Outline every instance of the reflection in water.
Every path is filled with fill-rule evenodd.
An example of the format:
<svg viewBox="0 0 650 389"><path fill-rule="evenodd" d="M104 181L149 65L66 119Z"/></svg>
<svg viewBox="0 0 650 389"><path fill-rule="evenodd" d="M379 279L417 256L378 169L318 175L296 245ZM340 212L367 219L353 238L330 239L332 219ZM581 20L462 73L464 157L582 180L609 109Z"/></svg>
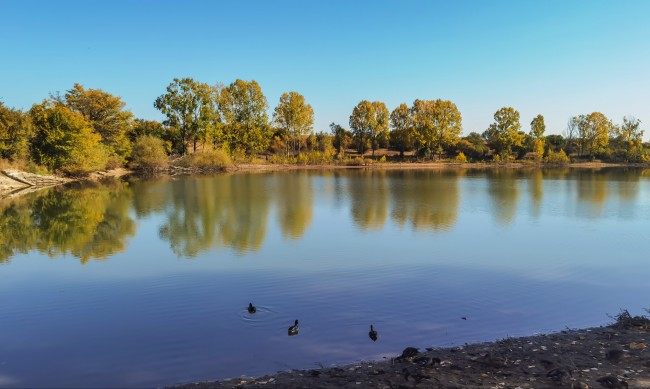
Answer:
<svg viewBox="0 0 650 389"><path fill-rule="evenodd" d="M171 183L171 205L167 207L167 219L159 232L161 239L169 241L172 251L179 256L195 256L200 252L214 247L229 246L240 252L260 249L266 233L270 202L270 194L266 175L244 174L209 177L185 177Z"/></svg>
<svg viewBox="0 0 650 389"><path fill-rule="evenodd" d="M348 187L351 203L351 211L353 219L357 226L364 230L371 229L381 229L387 219L388 207L388 192L387 175L386 171L378 170L361 170L349 173Z"/></svg>
<svg viewBox="0 0 650 389"><path fill-rule="evenodd" d="M52 257L69 253L81 259L84 264L91 258L102 259L125 249L126 238L135 235L135 223L129 215L131 192L126 184L117 180L111 180L101 184L87 185L77 188L51 188L14 201L9 201L1 206L0 225L0 261L5 261L17 252L26 253L33 248Z"/></svg>
<svg viewBox="0 0 650 389"><path fill-rule="evenodd" d="M132 218L162 218L158 225L160 238L168 243L178 257L192 257L201 252L221 247L233 248L237 253L260 250L266 237L270 210L275 206L278 225L283 236L290 239L300 239L313 222L315 204L330 205L334 208L349 208L352 221L360 230L368 232L384 228L389 218L396 225L436 231L449 231L458 221L463 192L477 187L464 181L465 170L364 170L306 171L263 174L241 174L200 177L137 179L126 182L116 180L62 188L53 188L17 198L0 200L0 264L16 254L37 250L52 256L71 254L85 263L89 258L104 258L125 249L127 238L135 235L136 223ZM568 214L592 218L602 218L605 208L623 218L634 218L642 182L650 173L636 169L557 169L547 170L500 169L471 171L472 180L483 179L488 196L467 196L466 202L479 201L485 208L499 224L509 224L514 221L519 205L519 182L526 182L530 198L529 213L539 218L550 200L558 210L559 189L564 187ZM613 208L608 203L608 197L616 202ZM544 194L546 189L550 194L549 201Z"/></svg>
<svg viewBox="0 0 650 389"><path fill-rule="evenodd" d="M415 229L448 230L457 219L460 200L459 177L466 171L444 171L416 170L414 171L398 171L391 174L389 185L392 196L393 209L391 215L393 220L402 226L409 220Z"/></svg>
<svg viewBox="0 0 650 389"><path fill-rule="evenodd" d="M488 179L488 192L492 201L493 206L496 219L502 224L509 224L514 220L516 213L519 197L518 179L523 172L513 169L500 169L496 170L487 170L486 175Z"/></svg>
<svg viewBox="0 0 650 389"><path fill-rule="evenodd" d="M293 239L297 239L301 237L311 222L313 214L313 199L312 178L308 172L297 172L283 173L274 175L275 191L277 198L278 218L278 222L284 236Z"/></svg>

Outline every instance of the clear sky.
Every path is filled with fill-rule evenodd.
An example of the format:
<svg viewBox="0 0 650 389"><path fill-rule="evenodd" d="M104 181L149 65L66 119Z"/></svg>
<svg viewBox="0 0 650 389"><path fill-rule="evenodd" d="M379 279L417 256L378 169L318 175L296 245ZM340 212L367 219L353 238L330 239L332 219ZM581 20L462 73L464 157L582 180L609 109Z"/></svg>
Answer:
<svg viewBox="0 0 650 389"><path fill-rule="evenodd" d="M296 91L304 95L315 111L315 131L326 130L332 121L346 126L353 107L363 99L384 101L390 110L403 102L410 104L416 99L452 99L462 113L464 133L484 131L492 121L495 110L508 105L520 111L523 130L529 131L531 118L541 113L546 117L547 133L561 133L571 115L601 111L618 124L626 114L642 119L645 129L650 121L650 1L524 1L230 1L56 1L0 0L0 98L7 106L25 109L56 91L64 92L76 82L121 96L136 117L161 120L162 116L152 104L174 77L190 77L203 82L228 84L236 79L257 80L268 100L271 112L283 91Z"/></svg>

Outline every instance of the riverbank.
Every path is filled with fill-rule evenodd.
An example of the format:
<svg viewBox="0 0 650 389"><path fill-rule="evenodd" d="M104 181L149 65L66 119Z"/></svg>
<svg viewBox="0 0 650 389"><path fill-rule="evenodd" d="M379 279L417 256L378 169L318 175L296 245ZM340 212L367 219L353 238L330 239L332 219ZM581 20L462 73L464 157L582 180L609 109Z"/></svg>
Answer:
<svg viewBox="0 0 650 389"><path fill-rule="evenodd" d="M238 164L222 169L209 169L189 168L174 166L167 169L154 172L155 175L177 175L200 174L219 172L235 173L240 172L267 172L309 170L340 170L361 169L384 170L414 170L475 169L527 169L572 168L594 169L607 168L650 168L650 164L619 164L595 162L585 162L557 165L527 162L523 163L468 163L446 162L421 162L379 163L375 162L362 165L328 164L299 165L295 164L274 164L266 163L256 164L250 163ZM15 169L6 169L0 170L0 198L14 197L49 187L64 184L75 181L97 181L107 178L115 178L140 173L124 168L94 172L85 176L73 178L54 175L39 175Z"/></svg>
<svg viewBox="0 0 650 389"><path fill-rule="evenodd" d="M407 347L402 354L388 360L355 363L351 365L311 370L297 370L260 377L243 377L227 380L186 384L173 387L179 389L236 388L482 388L626 388L650 388L650 352L647 347L650 342L650 320L644 317L632 317L624 310L618 317L617 323L609 326L585 329L573 329L551 334L545 334L519 338L510 338L488 343L470 344L462 347L417 349Z"/></svg>

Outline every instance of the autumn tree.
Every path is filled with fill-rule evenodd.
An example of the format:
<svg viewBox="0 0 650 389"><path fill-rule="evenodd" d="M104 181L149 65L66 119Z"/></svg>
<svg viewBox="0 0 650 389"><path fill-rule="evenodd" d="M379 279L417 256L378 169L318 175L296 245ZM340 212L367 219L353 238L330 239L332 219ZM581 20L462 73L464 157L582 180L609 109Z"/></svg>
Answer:
<svg viewBox="0 0 650 389"><path fill-rule="evenodd" d="M90 123L96 133L101 135L102 143L107 146L110 153L120 158L122 163L130 155L131 147L131 143L128 138L128 134L132 127L133 114L125 109L125 104L120 97L112 95L99 89L85 89L82 85L75 83L72 89L68 90L64 96L66 105L72 110L83 115L86 120Z"/></svg>
<svg viewBox="0 0 650 389"><path fill-rule="evenodd" d="M537 160L539 161L543 158L545 142L544 133L546 128L543 115L540 114L534 118L531 122L531 128L530 135L533 140L533 146L532 148Z"/></svg>
<svg viewBox="0 0 650 389"><path fill-rule="evenodd" d="M295 148L300 156L300 146L302 142L302 137L311 133L313 129L314 117L314 112L310 104L305 104L305 97L296 92L285 93L280 97L280 101L274 112L273 116L275 122L280 128L292 141L294 150Z"/></svg>
<svg viewBox="0 0 650 389"><path fill-rule="evenodd" d="M162 140L167 154L171 154L173 151L181 154L183 150L179 148L180 149L173 150L174 140L178 138L178 132L173 128L166 127L161 123L155 120L135 119L132 130L129 134L129 137L132 143L135 143L138 138L144 136L153 136ZM176 146L181 144L177 142Z"/></svg>
<svg viewBox="0 0 650 389"><path fill-rule="evenodd" d="M268 107L267 101L257 81L246 81L238 79L227 87L221 90L219 105L224 123L224 142L231 152L240 151L250 156L267 148L270 142L272 131L266 111Z"/></svg>
<svg viewBox="0 0 650 389"><path fill-rule="evenodd" d="M71 174L81 174L105 168L108 158L108 151L106 146L102 144L102 137L93 129L92 125L81 113L73 111L68 107L58 102L47 100L40 104L35 104L30 111L31 120L34 126L34 134L31 147L33 161L54 170L58 170Z"/></svg>
<svg viewBox="0 0 650 389"><path fill-rule="evenodd" d="M332 122L329 126L333 137L332 142L333 146L337 151L339 153L339 157L342 157L346 148L352 143L353 135L351 131L347 130L338 124Z"/></svg>
<svg viewBox="0 0 650 389"><path fill-rule="evenodd" d="M640 161L643 154L643 150L642 139L644 131L640 129L641 121L633 116L628 116L623 118L623 124L619 126L614 126L614 132L616 136L616 143L623 148L625 155L625 159L629 161Z"/></svg>
<svg viewBox="0 0 650 389"><path fill-rule="evenodd" d="M485 137L498 154L510 155L513 147L521 146L525 137L520 132L521 127L519 112L510 107L504 107L497 111L494 115L495 122L490 125L488 129L484 134Z"/></svg>
<svg viewBox="0 0 650 389"><path fill-rule="evenodd" d="M0 101L0 158L7 159L13 161L23 160L28 160L29 143L32 133L32 128L29 116L19 110L7 108Z"/></svg>
<svg viewBox="0 0 650 389"><path fill-rule="evenodd" d="M581 115L576 118L580 138L581 154L583 155L586 153L592 160L596 154L604 152L608 146L610 134L614 129L613 123L603 114L599 112L594 112L588 115Z"/></svg>
<svg viewBox="0 0 650 389"><path fill-rule="evenodd" d="M372 151L373 158L375 150L379 148L380 143L383 139L387 139L389 135L389 112L384 103L376 101L374 102L363 100L354 108L349 120L350 126L357 142L358 150L362 154L366 151L369 144Z"/></svg>
<svg viewBox="0 0 650 389"><path fill-rule="evenodd" d="M416 142L425 153L433 156L433 153L441 154L443 146L448 146L456 143L462 130L462 118L460 113L455 104L450 101L437 99L438 100L415 100L411 109L411 114Z"/></svg>
<svg viewBox="0 0 650 389"><path fill-rule="evenodd" d="M391 145L400 152L400 157L404 157L404 152L413 148L413 123L409 107L405 104L401 104L391 112L390 117L391 126L390 139Z"/></svg>
<svg viewBox="0 0 650 389"><path fill-rule="evenodd" d="M219 126L220 118L217 108L217 97L216 89L204 83L199 83L191 78L175 79L166 89L167 93L160 96L154 101L154 106L168 117L164 124L176 129L178 133L178 141L180 145L181 155L186 153L190 143L194 146L192 151L196 152L198 142L204 140L208 131Z"/></svg>

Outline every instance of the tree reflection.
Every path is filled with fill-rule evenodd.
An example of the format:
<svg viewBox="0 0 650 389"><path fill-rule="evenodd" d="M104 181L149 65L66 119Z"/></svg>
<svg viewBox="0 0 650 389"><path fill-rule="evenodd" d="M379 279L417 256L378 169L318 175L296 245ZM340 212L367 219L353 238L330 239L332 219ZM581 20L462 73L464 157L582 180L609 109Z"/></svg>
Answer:
<svg viewBox="0 0 650 389"><path fill-rule="evenodd" d="M99 184L86 184L75 187L62 187L52 188L29 195L16 201L9 201L1 206L0 223L0 260L6 261L16 253L25 253L32 249L36 249L53 257L66 254L70 254L80 259L83 264L92 258L102 259L125 249L126 238L135 235L135 223L129 215L131 193L127 184L118 180L112 180Z"/></svg>
<svg viewBox="0 0 650 389"><path fill-rule="evenodd" d="M486 170L486 177L488 180L488 192L492 201L496 219L503 224L509 224L513 221L516 214L519 198L518 179L523 173L514 169L499 169L497 170Z"/></svg>
<svg viewBox="0 0 650 389"><path fill-rule="evenodd" d="M541 212L541 208L543 196L543 188L544 174L541 169L536 169L529 173L528 186L531 201L532 215L538 218Z"/></svg>
<svg viewBox="0 0 650 389"><path fill-rule="evenodd" d="M167 220L161 227L159 233L161 238L169 242L173 252L180 256L195 256L200 252L214 247L225 246L231 247L240 252L261 248L266 232L270 201L267 176L255 174L236 174L216 177L187 177L171 183L170 204L167 208Z"/></svg>
<svg viewBox="0 0 650 389"><path fill-rule="evenodd" d="M348 189L351 201L351 210L353 219L357 226L364 230L371 229L381 229L387 219L388 207L388 191L386 175L386 171L371 170L349 172Z"/></svg>
<svg viewBox="0 0 650 389"><path fill-rule="evenodd" d="M308 172L297 172L283 173L274 175L274 179L276 190L278 214L278 222L284 236L293 239L297 239L301 237L311 222L313 214L313 198L312 181L313 177Z"/></svg>
<svg viewBox="0 0 650 389"><path fill-rule="evenodd" d="M391 173L389 185L393 200L392 219L400 225L404 225L407 221L411 222L414 229L446 230L452 227L458 216L460 200L459 178L465 171L446 171L416 170L414 171L397 171Z"/></svg>

